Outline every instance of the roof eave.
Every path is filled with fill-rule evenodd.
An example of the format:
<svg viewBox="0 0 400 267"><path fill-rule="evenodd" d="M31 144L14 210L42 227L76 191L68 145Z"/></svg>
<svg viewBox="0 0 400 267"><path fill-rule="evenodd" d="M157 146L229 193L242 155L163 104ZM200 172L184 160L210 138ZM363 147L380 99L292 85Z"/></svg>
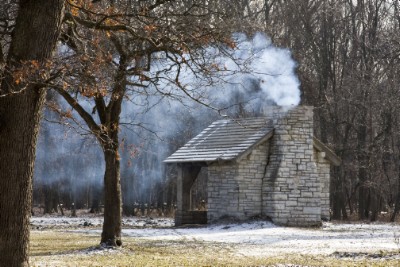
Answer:
<svg viewBox="0 0 400 267"><path fill-rule="evenodd" d="M207 165L217 162L231 162L235 159L224 159L218 158L216 159L210 160L192 159L178 159L164 160L163 163L168 164L175 164L196 163L203 163Z"/></svg>
<svg viewBox="0 0 400 267"><path fill-rule="evenodd" d="M263 137L252 145L247 149L237 156L235 159L236 162L239 162L245 158L257 147L261 144L268 140L272 137L274 133L274 129L272 129Z"/></svg>
<svg viewBox="0 0 400 267"><path fill-rule="evenodd" d="M331 162L334 166L340 166L341 164L341 160L334 152L318 139L314 137L313 138L313 145L316 149L320 151L325 152L325 158Z"/></svg>

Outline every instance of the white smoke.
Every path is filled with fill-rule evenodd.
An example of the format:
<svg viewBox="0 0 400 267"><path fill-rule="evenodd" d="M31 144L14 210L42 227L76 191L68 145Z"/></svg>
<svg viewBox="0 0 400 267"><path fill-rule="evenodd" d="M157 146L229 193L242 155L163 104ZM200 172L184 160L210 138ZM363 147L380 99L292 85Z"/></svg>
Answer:
<svg viewBox="0 0 400 267"><path fill-rule="evenodd" d="M280 106L297 106L300 102L300 83L295 72L297 64L292 58L290 50L279 48L273 45L268 37L258 32L252 39L248 39L244 34L236 34L234 37L237 43L237 49L232 51L232 59L221 59L227 69L234 73L230 78L229 83L225 84L225 88L224 93L229 93L231 83L237 84L236 89L242 91L246 91L249 100L253 94L259 98L255 101L265 101L265 103L257 103L266 106L272 104ZM253 88L250 93L249 82Z"/></svg>
<svg viewBox="0 0 400 267"><path fill-rule="evenodd" d="M262 115L266 107L273 105L283 106L287 108L298 105L300 101L300 82L295 73L297 64L293 59L289 50L275 47L269 38L259 33L250 39L243 34L236 34L233 38L238 46L234 49L227 48L222 52L218 47L210 47L206 49L206 54L200 54L198 58L192 58L184 56L190 66L180 66L179 77L180 84L192 97L229 115L236 116L239 104L253 115ZM176 86L175 79L179 66L168 67L175 63L159 54L148 74L149 77L157 76L157 89L149 83L146 95L136 96L134 100L142 105L134 105L130 102L125 102L121 119L127 122L134 120L158 135L154 135L143 129L138 135L126 130L122 134L128 142L138 144L144 141L146 145L141 148L142 153L133 161L140 164L133 164L131 168L132 176L144 181L140 186L148 187L154 180L159 181L163 178L164 166L162 161L174 151L220 116L217 112L190 99ZM213 72L203 77L201 70L202 65L191 64L196 60L203 59L205 64L211 62L218 66ZM166 97L157 93L160 91L172 97ZM167 66L169 71L163 71ZM146 169L150 164L152 169Z"/></svg>
<svg viewBox="0 0 400 267"><path fill-rule="evenodd" d="M266 107L273 105L289 107L298 105L300 101L300 83L296 75L296 64L289 50L275 47L267 36L259 33L250 38L243 34L238 33L233 36L237 48L217 47L210 47L205 49L205 53L200 53L192 57L185 55L177 60L184 58L188 65L182 65L180 69L162 53L155 55L151 70L147 75L158 79L152 80L153 84L149 81L145 90L138 93L139 88L132 88L124 102L121 118L122 131L120 137L124 139L124 143L138 148L141 152L137 158L127 159L123 152L123 162L121 166L121 174L134 178L136 186L141 185L139 191L145 190L157 181L163 180L164 165L162 161L181 145L182 145L213 121L219 118L219 113L187 97L175 84L175 78L179 69L180 85L194 98L231 116L236 116L239 105L254 116L261 115ZM81 141L77 138L63 138L63 144L57 153L46 151L45 140L39 141L38 154L38 165L45 163L50 159L56 160L59 155L65 155L69 148L77 150L81 147ZM104 163L102 158L98 158L95 162L91 162L85 166L67 166L72 171L66 176L75 176L102 182ZM217 66L206 75L202 75L202 67L210 64L211 61ZM51 175L47 172L45 180L58 180L60 176L59 172ZM73 158L77 157L76 162L82 162L79 155L71 155L67 158L69 163L73 164ZM84 99L82 103L89 113L93 107ZM194 64L194 60L199 60L203 64L198 65ZM81 174L71 172L83 168ZM143 82L136 78L132 78L132 82ZM132 164L126 163L132 160Z"/></svg>

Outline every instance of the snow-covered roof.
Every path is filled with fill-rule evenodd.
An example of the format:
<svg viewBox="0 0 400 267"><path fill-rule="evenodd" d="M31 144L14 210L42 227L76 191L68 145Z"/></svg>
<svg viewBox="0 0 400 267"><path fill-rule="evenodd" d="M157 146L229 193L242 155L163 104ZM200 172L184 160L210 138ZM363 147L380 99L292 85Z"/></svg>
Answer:
<svg viewBox="0 0 400 267"><path fill-rule="evenodd" d="M266 118L259 118L233 119L225 119L216 121L166 159L165 163L203 162L226 161L239 160L256 146L269 139L273 133L273 125L271 120Z"/></svg>

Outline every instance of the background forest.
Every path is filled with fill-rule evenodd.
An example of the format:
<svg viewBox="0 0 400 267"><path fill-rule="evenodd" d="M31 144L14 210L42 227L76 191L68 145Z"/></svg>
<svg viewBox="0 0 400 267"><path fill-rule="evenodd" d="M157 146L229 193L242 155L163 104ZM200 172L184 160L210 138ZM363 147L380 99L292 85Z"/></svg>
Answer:
<svg viewBox="0 0 400 267"><path fill-rule="evenodd" d="M332 170L331 193L332 219L342 219L353 218L377 220L382 211L390 213L392 221L400 206L400 136L398 132L400 120L400 23L400 0L346 0L340 1L318 0L237 0L227 4L222 1L213 1L214 12L229 13L236 19L235 31L253 35L255 31L267 34L275 46L289 49L298 65L297 74L301 84L301 104L315 106L315 136L331 147L342 160L342 165ZM123 106L121 118L125 118L120 136L121 179L124 214L132 215L134 207L156 207L171 211L175 198L175 186L168 169L162 164L162 160L196 134L204 127L220 116L217 112L179 99L153 102L138 106L131 103ZM34 183L34 205L42 207L47 213L56 211L60 203L69 208L83 208L97 210L102 201L104 162L100 148L81 122L68 112L67 102L54 93L47 96L47 105L40 133ZM227 111L232 116L257 116L257 110L244 108L239 104ZM227 95L223 103L243 103L245 92ZM198 202L205 197L199 184Z"/></svg>

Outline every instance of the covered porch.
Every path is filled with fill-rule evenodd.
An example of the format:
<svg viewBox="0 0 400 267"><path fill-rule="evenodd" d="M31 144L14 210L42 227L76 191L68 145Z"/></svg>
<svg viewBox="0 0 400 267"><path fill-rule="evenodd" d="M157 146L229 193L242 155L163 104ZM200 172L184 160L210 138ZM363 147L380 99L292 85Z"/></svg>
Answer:
<svg viewBox="0 0 400 267"><path fill-rule="evenodd" d="M186 224L207 224L207 209L205 201L203 207L199 207L199 203L194 203L193 192L192 190L194 186L196 181L199 177L202 167L206 167L206 163L200 163L198 162L194 163L188 162L190 163L177 163L177 209L175 215L175 225L178 226Z"/></svg>

